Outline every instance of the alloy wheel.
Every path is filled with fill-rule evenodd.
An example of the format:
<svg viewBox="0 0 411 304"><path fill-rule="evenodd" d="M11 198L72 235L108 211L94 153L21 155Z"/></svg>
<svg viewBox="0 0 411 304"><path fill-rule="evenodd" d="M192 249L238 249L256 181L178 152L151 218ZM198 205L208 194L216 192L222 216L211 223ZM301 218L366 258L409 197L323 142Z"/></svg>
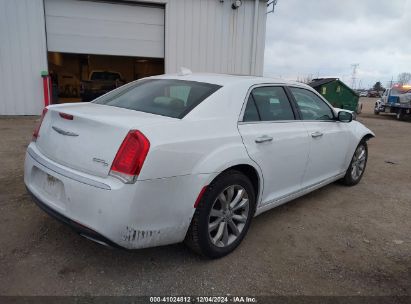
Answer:
<svg viewBox="0 0 411 304"><path fill-rule="evenodd" d="M208 227L209 237L212 243L213 244L218 247L226 247L233 243L241 234L246 224L249 214L249 198L245 188L239 185L231 185L223 190L217 197L214 202L209 215Z"/></svg>
<svg viewBox="0 0 411 304"><path fill-rule="evenodd" d="M364 171L367 156L367 152L365 147L363 146L365 145L362 145L358 146L354 154L351 167L351 176L353 180L358 180L361 176Z"/></svg>

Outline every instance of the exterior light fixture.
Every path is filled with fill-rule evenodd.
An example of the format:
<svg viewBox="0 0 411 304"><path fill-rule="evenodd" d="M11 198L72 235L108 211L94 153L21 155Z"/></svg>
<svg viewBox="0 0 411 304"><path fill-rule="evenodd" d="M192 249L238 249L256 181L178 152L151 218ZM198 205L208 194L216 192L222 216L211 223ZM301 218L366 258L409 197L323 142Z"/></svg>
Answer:
<svg viewBox="0 0 411 304"><path fill-rule="evenodd" d="M240 0L235 0L232 5L232 9L237 9L242 5L242 1Z"/></svg>

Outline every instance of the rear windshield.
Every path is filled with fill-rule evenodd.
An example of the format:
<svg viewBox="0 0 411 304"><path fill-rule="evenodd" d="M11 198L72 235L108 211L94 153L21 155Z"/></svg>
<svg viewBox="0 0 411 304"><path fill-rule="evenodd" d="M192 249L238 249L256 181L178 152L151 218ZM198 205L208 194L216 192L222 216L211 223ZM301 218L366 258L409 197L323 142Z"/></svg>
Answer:
<svg viewBox="0 0 411 304"><path fill-rule="evenodd" d="M130 84L109 93L95 100L94 103L107 105L170 117L181 119L205 99L218 90L221 86L207 83L169 79L147 79Z"/></svg>

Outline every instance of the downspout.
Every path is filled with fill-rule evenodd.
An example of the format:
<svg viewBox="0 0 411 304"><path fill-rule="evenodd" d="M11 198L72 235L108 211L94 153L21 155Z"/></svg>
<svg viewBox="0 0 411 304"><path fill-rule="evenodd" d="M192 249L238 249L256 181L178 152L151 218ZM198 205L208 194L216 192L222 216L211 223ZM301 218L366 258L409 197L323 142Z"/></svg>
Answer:
<svg viewBox="0 0 411 304"><path fill-rule="evenodd" d="M252 49L250 69L250 74L253 75L255 74L256 69L255 64L256 66L256 60L257 44L257 40L258 12L259 0L255 0L254 9L254 16L253 35Z"/></svg>

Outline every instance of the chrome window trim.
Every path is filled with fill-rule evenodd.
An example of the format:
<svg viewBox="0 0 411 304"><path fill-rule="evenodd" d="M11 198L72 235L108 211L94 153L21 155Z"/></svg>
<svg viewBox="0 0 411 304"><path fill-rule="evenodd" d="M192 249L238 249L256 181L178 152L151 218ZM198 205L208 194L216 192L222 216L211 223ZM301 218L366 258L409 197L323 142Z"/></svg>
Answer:
<svg viewBox="0 0 411 304"><path fill-rule="evenodd" d="M278 83L263 83L257 84L251 86L248 90L243 103L238 120L238 125L254 124L271 123L283 123L306 122L340 122L336 119L337 115L334 109L327 100L326 100L316 91L310 87L305 87L307 86L302 84L300 85L296 84ZM334 115L334 120L303 120L299 119L289 120L267 121L256 121L244 122L243 119L244 114L247 103L252 90L261 87L283 87L285 91L285 87L291 88L293 87L307 90L313 93L326 103L326 104L331 110ZM290 104L293 101L289 100ZM298 107L298 103L296 106Z"/></svg>
<svg viewBox="0 0 411 304"><path fill-rule="evenodd" d="M287 85L287 86L290 90L294 87L295 88L304 89L313 93L323 101L330 109L334 116L334 120L320 120L323 121L335 121L337 117L337 113L335 111L333 106L322 96L317 91L310 87L309 88L301 86L298 86L294 84L290 85ZM306 121L317 121L315 120L303 120ZM298 104L297 101L295 101L297 106L298 108ZM295 97L294 98L295 100Z"/></svg>
<svg viewBox="0 0 411 304"><path fill-rule="evenodd" d="M256 124L267 123L284 123L309 122L315 122L334 123L340 123L339 121L333 120L279 120L277 121L252 121L248 122L240 121L239 120L238 125Z"/></svg>

